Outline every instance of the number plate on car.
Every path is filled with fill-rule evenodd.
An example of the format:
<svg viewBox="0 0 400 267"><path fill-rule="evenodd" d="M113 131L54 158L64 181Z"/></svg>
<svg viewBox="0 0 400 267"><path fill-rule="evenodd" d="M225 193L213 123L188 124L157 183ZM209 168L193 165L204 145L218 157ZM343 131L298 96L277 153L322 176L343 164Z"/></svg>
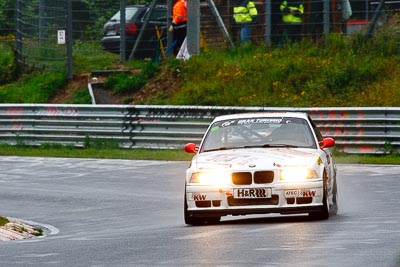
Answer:
<svg viewBox="0 0 400 267"><path fill-rule="evenodd" d="M286 190L284 191L285 197L286 198L306 197L312 197L316 196L316 190L306 189L297 189L293 190Z"/></svg>
<svg viewBox="0 0 400 267"><path fill-rule="evenodd" d="M271 188L243 188L239 189L234 189L234 198L245 198L249 199L260 198L271 198Z"/></svg>

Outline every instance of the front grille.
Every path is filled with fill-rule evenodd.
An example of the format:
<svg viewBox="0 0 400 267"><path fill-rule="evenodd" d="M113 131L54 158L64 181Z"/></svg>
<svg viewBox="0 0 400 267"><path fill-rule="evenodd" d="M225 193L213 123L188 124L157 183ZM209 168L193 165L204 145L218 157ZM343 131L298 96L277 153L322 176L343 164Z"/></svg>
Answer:
<svg viewBox="0 0 400 267"><path fill-rule="evenodd" d="M308 204L312 203L313 199L313 197L299 197L297 198L287 198L286 201L288 202L286 203L291 205L296 203L297 204Z"/></svg>
<svg viewBox="0 0 400 267"><path fill-rule="evenodd" d="M216 207L220 207L221 205L221 200L214 200L210 201L195 201L195 204L197 208L210 208L211 206Z"/></svg>
<svg viewBox="0 0 400 267"><path fill-rule="evenodd" d="M294 204L295 202L295 198L287 198L287 204Z"/></svg>
<svg viewBox="0 0 400 267"><path fill-rule="evenodd" d="M199 208L204 208L211 207L211 201L195 201L196 207Z"/></svg>
<svg viewBox="0 0 400 267"><path fill-rule="evenodd" d="M221 205L221 200L213 200L212 203L213 206L216 207L220 207Z"/></svg>
<svg viewBox="0 0 400 267"><path fill-rule="evenodd" d="M252 174L249 172L238 172L236 173L232 173L232 180L233 184L240 185L248 185L252 184Z"/></svg>
<svg viewBox="0 0 400 267"><path fill-rule="evenodd" d="M254 173L254 183L258 184L265 183L272 183L274 179L274 172L272 171L259 171Z"/></svg>
<svg viewBox="0 0 400 267"><path fill-rule="evenodd" d="M231 177L232 179L232 183L236 185L249 185L253 183L256 184L265 184L272 183L274 179L274 172L272 171L258 171L254 173L254 177L251 172L236 172L232 173Z"/></svg>
<svg viewBox="0 0 400 267"><path fill-rule="evenodd" d="M308 204L312 203L313 197L299 197L297 198L296 199L296 203L299 204Z"/></svg>
<svg viewBox="0 0 400 267"><path fill-rule="evenodd" d="M228 197L228 202L229 206L240 206L259 205L278 205L279 201L279 196L277 195L272 195L272 197L271 198L267 198L247 199L236 199L233 197Z"/></svg>

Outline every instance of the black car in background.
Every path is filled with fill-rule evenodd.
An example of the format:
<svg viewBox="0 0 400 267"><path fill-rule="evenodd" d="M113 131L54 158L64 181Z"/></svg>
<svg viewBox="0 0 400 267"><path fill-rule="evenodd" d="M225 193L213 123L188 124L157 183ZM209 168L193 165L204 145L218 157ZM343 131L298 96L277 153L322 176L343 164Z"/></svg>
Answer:
<svg viewBox="0 0 400 267"><path fill-rule="evenodd" d="M146 28L143 33L134 55L135 58L153 57L157 48L160 48L160 44L157 35L157 30L162 42L162 46L166 48L167 24L167 5L156 5L150 13L150 5L142 5L132 5L126 7L126 23L125 27L126 33L126 56L128 58L141 30L146 19L148 19L148 23ZM106 22L103 28L103 36L101 40L101 44L104 50L114 53L120 53L120 11L118 11L110 20Z"/></svg>

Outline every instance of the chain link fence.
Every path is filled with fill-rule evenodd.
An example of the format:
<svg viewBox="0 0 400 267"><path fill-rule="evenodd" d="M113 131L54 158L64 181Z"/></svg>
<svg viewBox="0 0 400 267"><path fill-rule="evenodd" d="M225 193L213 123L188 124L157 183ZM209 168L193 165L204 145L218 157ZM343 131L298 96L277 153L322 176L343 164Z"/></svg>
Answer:
<svg viewBox="0 0 400 267"><path fill-rule="evenodd" d="M73 62L72 53L80 49L80 54L89 57L94 54L105 53L111 53L102 49L103 26L121 7L123 1L126 6L145 3L140 1L82 0L0 0L0 49L6 49L7 44L13 45L19 61L30 66L52 70L66 70L69 57ZM379 1L369 0L303 0L304 12L301 30L297 33L300 38L308 38L318 41L323 36L328 33L352 34L365 31L379 5ZM198 14L200 23L198 32L191 33L199 36L200 49L224 49L240 45L237 25L234 23L232 15L234 0L201 0L199 4L199 11L188 14ZM259 15L252 25L251 41L256 44L279 45L282 41L283 26L280 8L281 1L255 1ZM159 0L153 3L166 5L164 17L160 27L150 28L150 34L142 36L142 42L147 42L147 48L154 46L154 56L163 56L170 51L170 41L166 43L168 32L166 27L170 22L170 8L173 0ZM378 25L388 22L400 8L400 1L385 1L378 20ZM66 40L72 32L72 40L70 49ZM134 57L139 57L143 51L139 50L135 51ZM128 39L130 32L126 24L126 35ZM128 47L127 56L131 54L132 47Z"/></svg>
<svg viewBox="0 0 400 267"><path fill-rule="evenodd" d="M66 68L68 59L70 57L68 49L81 49L80 53L89 56L94 53L98 53L101 49L99 41L102 35L102 28L104 24L120 7L118 1L106 1L96 0L86 1L64 0L16 0L13 17L8 19L15 20L14 31L16 43L16 52L18 57L18 61L31 66L58 71ZM72 33L73 47L69 47L67 42L70 32Z"/></svg>

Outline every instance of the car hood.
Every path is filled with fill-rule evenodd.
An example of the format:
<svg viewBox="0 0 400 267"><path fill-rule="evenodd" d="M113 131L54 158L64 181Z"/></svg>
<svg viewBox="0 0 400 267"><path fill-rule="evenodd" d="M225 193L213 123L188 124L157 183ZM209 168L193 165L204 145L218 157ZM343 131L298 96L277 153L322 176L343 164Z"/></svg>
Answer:
<svg viewBox="0 0 400 267"><path fill-rule="evenodd" d="M239 149L223 151L206 152L198 154L193 158L191 168L197 171L218 168L227 168L233 170L258 169L273 169L288 166L311 166L315 164L320 164L321 158L320 158L322 151L314 149L286 148L254 148L250 149Z"/></svg>

